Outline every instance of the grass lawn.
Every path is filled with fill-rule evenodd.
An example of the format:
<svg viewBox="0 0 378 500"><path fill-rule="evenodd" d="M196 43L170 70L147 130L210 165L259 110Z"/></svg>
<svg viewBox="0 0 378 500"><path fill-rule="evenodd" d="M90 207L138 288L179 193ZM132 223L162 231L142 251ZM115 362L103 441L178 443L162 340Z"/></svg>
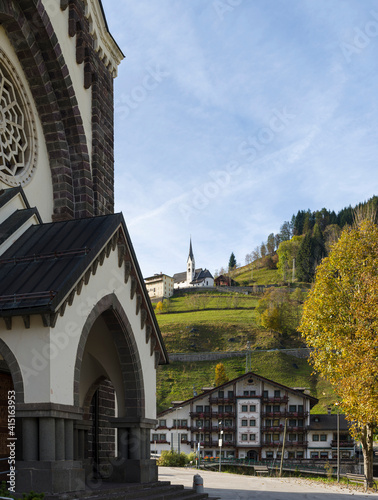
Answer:
<svg viewBox="0 0 378 500"><path fill-rule="evenodd" d="M220 361L224 364L228 378L232 379L245 374L245 357L241 358L227 359L215 361L190 362L182 363L176 362L166 366L160 366L158 370L157 387L158 412L171 407L172 401L181 401L193 397L193 386L199 395L203 387L208 387L214 384L215 367ZM326 387L324 381L313 375L312 370L306 359L301 359L278 352L252 352L252 372L290 387L305 387L309 389L311 394L318 398ZM326 413L326 404L318 404L316 412L321 413Z"/></svg>

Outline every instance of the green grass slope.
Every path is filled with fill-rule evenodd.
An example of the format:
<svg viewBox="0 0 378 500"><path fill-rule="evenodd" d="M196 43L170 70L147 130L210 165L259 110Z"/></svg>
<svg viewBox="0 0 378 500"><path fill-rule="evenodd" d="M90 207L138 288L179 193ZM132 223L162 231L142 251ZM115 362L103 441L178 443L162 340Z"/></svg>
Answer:
<svg viewBox="0 0 378 500"><path fill-rule="evenodd" d="M186 296L175 297L170 300L169 307L169 313L157 314L157 318L168 352L174 353L181 352L191 353L196 352L230 351L246 350L247 340L254 347L265 349L299 347L304 346L299 336L283 337L276 332L264 329L258 323L258 317L255 309L258 303L259 298L249 295L232 294L217 296L212 293L204 294L193 293ZM189 311L190 306L193 310Z"/></svg>
<svg viewBox="0 0 378 500"><path fill-rule="evenodd" d="M222 359L224 360L179 363L175 362L165 366L160 366L158 370L157 387L158 413L172 406L172 401L181 401L193 397L193 386L199 395L202 388L214 385L215 367L220 361L224 364L228 378L233 379L245 373L245 358ZM319 399L320 403L314 408L315 412L324 413L329 402L333 400L331 388L323 380L312 374L312 370L306 359L301 359L276 351L271 352L252 352L252 372L290 387L305 387L310 389L311 394Z"/></svg>

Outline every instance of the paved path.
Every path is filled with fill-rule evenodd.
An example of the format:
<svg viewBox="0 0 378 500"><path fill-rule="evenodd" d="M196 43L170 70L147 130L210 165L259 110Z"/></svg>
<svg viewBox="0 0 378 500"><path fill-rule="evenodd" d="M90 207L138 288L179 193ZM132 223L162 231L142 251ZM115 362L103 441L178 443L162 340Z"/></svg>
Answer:
<svg viewBox="0 0 378 500"><path fill-rule="evenodd" d="M378 499L378 493L364 493L363 491L335 484L329 485L305 479L291 478L278 478L247 476L200 470L199 473L203 479L205 492L211 496L225 500L342 500L348 496L356 500L369 499L373 500ZM169 481L173 484L182 484L186 487L193 487L193 476L198 472L194 469L159 467L159 480Z"/></svg>

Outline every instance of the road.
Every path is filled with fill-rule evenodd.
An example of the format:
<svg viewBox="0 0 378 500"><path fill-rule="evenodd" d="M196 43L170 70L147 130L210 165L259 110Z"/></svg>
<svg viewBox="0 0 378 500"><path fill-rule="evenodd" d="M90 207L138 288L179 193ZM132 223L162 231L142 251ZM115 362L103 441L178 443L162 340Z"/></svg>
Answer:
<svg viewBox="0 0 378 500"><path fill-rule="evenodd" d="M353 497L353 500L372 499L378 499L378 493L365 493L361 490L335 484L330 485L305 479L293 478L278 478L247 476L200 470L199 473L203 479L204 491L212 497L217 497L224 500L342 500L348 496ZM159 480L169 481L173 484L181 484L190 489L193 485L193 477L198 471L191 469L179 468L159 467Z"/></svg>

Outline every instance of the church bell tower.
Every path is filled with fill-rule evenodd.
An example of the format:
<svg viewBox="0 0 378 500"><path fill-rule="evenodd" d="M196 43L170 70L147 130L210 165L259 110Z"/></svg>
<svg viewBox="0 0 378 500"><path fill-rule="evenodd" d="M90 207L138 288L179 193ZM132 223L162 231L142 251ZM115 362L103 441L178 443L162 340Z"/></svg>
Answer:
<svg viewBox="0 0 378 500"><path fill-rule="evenodd" d="M190 238L190 242L189 255L187 261L187 282L189 283L193 281L195 276L195 261L193 252L191 239Z"/></svg>

